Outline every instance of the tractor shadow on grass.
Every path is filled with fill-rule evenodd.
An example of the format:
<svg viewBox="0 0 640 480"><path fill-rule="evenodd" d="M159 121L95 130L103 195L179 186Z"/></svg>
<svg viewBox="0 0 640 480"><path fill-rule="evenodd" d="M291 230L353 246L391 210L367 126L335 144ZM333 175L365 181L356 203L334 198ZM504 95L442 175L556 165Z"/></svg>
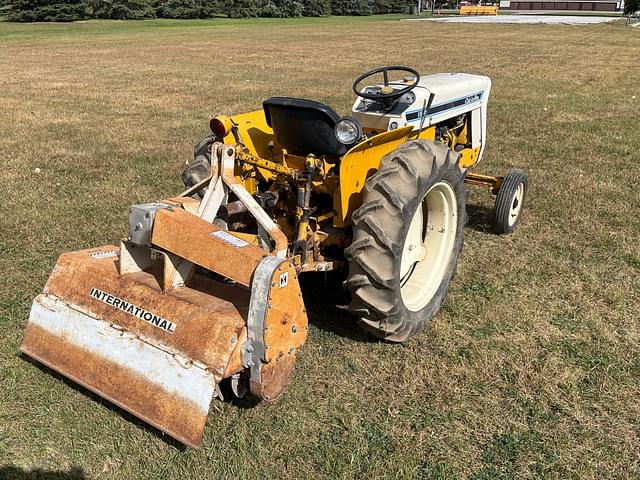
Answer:
<svg viewBox="0 0 640 480"><path fill-rule="evenodd" d="M348 313L346 307L349 303L350 299L349 295L342 286L345 276L334 272L325 273L310 273L300 276L300 283L309 321L313 325L320 330L359 342L376 343L383 341L367 333L358 326L356 317Z"/></svg>
<svg viewBox="0 0 640 480"><path fill-rule="evenodd" d="M9 465L7 466L0 466L0 479L3 480L84 480L88 478L80 467L73 467L68 472L38 469L30 470L28 471L18 467Z"/></svg>
<svg viewBox="0 0 640 480"><path fill-rule="evenodd" d="M494 234L492 223L493 223L493 209L482 205L467 204L466 207L468 219L466 227L482 233Z"/></svg>
<svg viewBox="0 0 640 480"><path fill-rule="evenodd" d="M372 343L384 342L361 329L357 324L357 318L349 313L346 308L350 300L349 294L345 290L342 285L346 277L336 272L328 272L324 273L308 273L300 276L300 284L309 321L318 329L359 342ZM493 227L493 208L482 205L467 204L468 221L466 227L482 233L495 235Z"/></svg>

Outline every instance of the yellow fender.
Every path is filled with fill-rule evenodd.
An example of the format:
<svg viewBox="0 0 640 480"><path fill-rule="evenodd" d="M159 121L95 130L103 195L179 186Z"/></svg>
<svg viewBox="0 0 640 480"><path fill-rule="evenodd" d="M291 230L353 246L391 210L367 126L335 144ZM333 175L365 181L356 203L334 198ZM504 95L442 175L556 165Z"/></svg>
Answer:
<svg viewBox="0 0 640 480"><path fill-rule="evenodd" d="M351 148L343 157L340 167L340 184L334 195L334 208L336 212L334 227L345 227L351 223L351 214L362 204L362 191L367 178L377 171L381 160L386 154L394 150L401 144L415 137L412 125L382 133L369 138ZM420 139L433 140L435 136L435 127L431 127L421 131Z"/></svg>

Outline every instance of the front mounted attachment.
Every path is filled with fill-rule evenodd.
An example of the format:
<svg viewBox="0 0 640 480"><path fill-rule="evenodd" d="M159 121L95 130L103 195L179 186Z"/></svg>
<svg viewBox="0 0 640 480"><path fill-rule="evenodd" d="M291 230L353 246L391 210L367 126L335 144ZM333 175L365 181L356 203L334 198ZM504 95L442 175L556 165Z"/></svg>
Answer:
<svg viewBox="0 0 640 480"><path fill-rule="evenodd" d="M200 445L211 398L220 395L219 384L223 379L233 377L237 389L238 378L247 378L252 393L260 399L272 400L282 393L291 378L297 352L307 338L307 319L295 269L283 256L287 253L283 234L232 175L233 154L223 155L209 182L210 187L200 203L187 196L131 207L129 238L118 247L108 246L61 255L43 291L34 301L21 348L22 352L192 447ZM211 223L230 190L242 201L271 239L273 251L268 252Z"/></svg>

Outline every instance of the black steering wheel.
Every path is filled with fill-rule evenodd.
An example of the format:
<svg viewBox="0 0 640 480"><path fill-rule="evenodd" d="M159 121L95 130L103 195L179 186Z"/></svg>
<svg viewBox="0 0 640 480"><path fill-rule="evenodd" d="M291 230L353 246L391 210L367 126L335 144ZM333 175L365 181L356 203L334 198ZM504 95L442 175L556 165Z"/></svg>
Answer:
<svg viewBox="0 0 640 480"><path fill-rule="evenodd" d="M356 95L363 98L376 101L381 101L385 103L390 102L409 92L417 86L420 80L420 74L415 70L411 68L402 66L387 66L372 70L358 77L353 84L353 90ZM375 93L368 93L358 89L358 85L373 75L381 73L383 74L384 87L389 86L389 72L398 72L409 73L414 76L414 80L405 87L398 90L393 89L393 92L385 93L379 91Z"/></svg>

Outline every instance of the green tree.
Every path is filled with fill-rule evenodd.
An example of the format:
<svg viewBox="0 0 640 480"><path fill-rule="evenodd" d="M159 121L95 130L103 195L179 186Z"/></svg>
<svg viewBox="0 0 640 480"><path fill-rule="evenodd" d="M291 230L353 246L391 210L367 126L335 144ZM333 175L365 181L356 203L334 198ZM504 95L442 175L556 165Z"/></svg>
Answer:
<svg viewBox="0 0 640 480"><path fill-rule="evenodd" d="M0 16L3 16L8 14L11 7L10 0L0 0Z"/></svg>
<svg viewBox="0 0 640 480"><path fill-rule="evenodd" d="M304 9L303 4L297 0L228 0L226 3L227 7L226 11L227 15L233 18L254 17L270 17L274 18L289 17L297 17L302 16Z"/></svg>
<svg viewBox="0 0 640 480"><path fill-rule="evenodd" d="M374 13L406 13L410 10L411 6L417 3L412 0L375 0L374 7Z"/></svg>
<svg viewBox="0 0 640 480"><path fill-rule="evenodd" d="M305 16L327 16L331 14L331 0L303 0L303 10L302 14Z"/></svg>
<svg viewBox="0 0 640 480"><path fill-rule="evenodd" d="M355 16L366 15L372 15L374 8L374 0L331 0L331 13L334 15L351 15Z"/></svg>
<svg viewBox="0 0 640 480"><path fill-rule="evenodd" d="M262 17L275 18L280 18L284 16L277 4L273 0L268 0L259 7L258 12L258 16Z"/></svg>
<svg viewBox="0 0 640 480"><path fill-rule="evenodd" d="M157 17L166 18L205 18L213 16L218 6L216 3L208 0L154 0L153 5Z"/></svg>
<svg viewBox="0 0 640 480"><path fill-rule="evenodd" d="M151 4L150 0L96 0L94 4L94 10L96 18L118 19L122 20L131 19L135 19L150 18L155 16L155 12Z"/></svg>
<svg viewBox="0 0 640 480"><path fill-rule="evenodd" d="M280 12L282 17L301 17L303 13L303 4L296 0L274 0L276 5Z"/></svg>
<svg viewBox="0 0 640 480"><path fill-rule="evenodd" d="M27 22L40 22L44 21L65 22L90 18L93 13L92 4L87 0L13 0L8 11L8 18L10 21Z"/></svg>
<svg viewBox="0 0 640 480"><path fill-rule="evenodd" d="M624 14L627 15L631 15L640 10L640 0L625 0L624 7Z"/></svg>
<svg viewBox="0 0 640 480"><path fill-rule="evenodd" d="M257 17L261 13L262 3L257 0L226 0L224 11L230 18L238 18Z"/></svg>

